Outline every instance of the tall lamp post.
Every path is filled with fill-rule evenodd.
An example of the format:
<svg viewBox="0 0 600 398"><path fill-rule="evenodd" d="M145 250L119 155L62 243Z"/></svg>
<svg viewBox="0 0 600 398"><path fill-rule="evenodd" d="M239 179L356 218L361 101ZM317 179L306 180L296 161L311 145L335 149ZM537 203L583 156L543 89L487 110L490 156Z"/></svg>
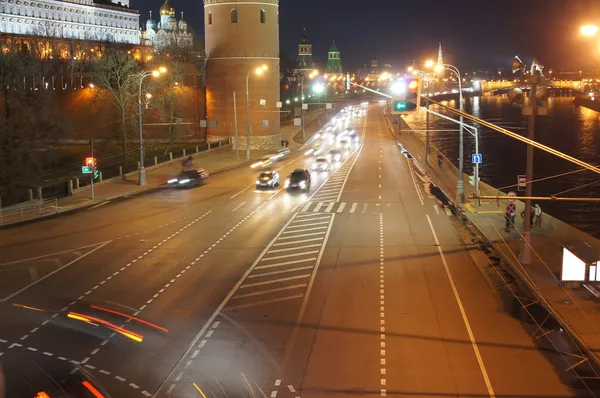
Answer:
<svg viewBox="0 0 600 398"><path fill-rule="evenodd" d="M412 66L407 68L408 72L414 75L419 75L423 77L423 79L427 85L427 97L429 97L430 91L430 81L431 79L430 74L422 70L416 69ZM428 165L430 150L430 132L429 125L430 123L429 118L430 120L429 112L426 111L426 148L425 161ZM429 108L429 102L427 99L425 106L428 111Z"/></svg>
<svg viewBox="0 0 600 398"><path fill-rule="evenodd" d="M302 132L303 140L306 141L305 129L304 120L304 80L306 76L304 73L301 77L301 118ZM310 79L312 79L318 75L318 70L314 70L308 75Z"/></svg>
<svg viewBox="0 0 600 398"><path fill-rule="evenodd" d="M247 159L250 159L250 136L251 132L250 119L249 94L249 80L250 76L255 75L253 74L261 75L268 69L266 64L253 70L248 71L246 75L246 139L247 143L246 156Z"/></svg>
<svg viewBox="0 0 600 398"><path fill-rule="evenodd" d="M464 176L463 172L464 164L463 131L463 117L460 115L459 136L459 174L457 184L457 195L456 199L457 203L461 204L465 202L464 187ZM464 111L463 100L463 94L461 81L462 81L461 75L459 71L455 66L448 64L437 64L432 61L427 61L425 65L429 68L433 67L436 72L443 70L448 70L454 73L457 77L459 90L459 109L462 113Z"/></svg>
<svg viewBox="0 0 600 398"><path fill-rule="evenodd" d="M143 105L147 105L151 95L149 94L145 95L146 100L142 103L142 87L143 81L146 77L151 76L158 77L162 74L167 73L167 68L161 67L156 70L141 72L139 80L139 94L138 98L139 108L139 131L140 153L139 179L138 184L141 186L146 185L146 171L144 165L144 156L143 133Z"/></svg>

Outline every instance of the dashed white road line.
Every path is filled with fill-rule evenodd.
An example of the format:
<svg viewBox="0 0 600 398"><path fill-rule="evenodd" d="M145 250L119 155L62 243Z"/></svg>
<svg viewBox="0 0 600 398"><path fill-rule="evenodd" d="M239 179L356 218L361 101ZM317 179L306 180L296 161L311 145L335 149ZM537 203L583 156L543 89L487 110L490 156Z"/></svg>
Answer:
<svg viewBox="0 0 600 398"><path fill-rule="evenodd" d="M381 396L386 396L387 392L386 388L387 384L386 350L386 340L385 317L385 274L384 237L383 213L380 213L379 220L380 250L379 282L380 286L380 298L379 296L380 310L380 392Z"/></svg>
<svg viewBox="0 0 600 398"><path fill-rule="evenodd" d="M495 398L495 394L484 363L467 316L451 272L448 265L430 217L426 215L427 219L443 264L455 298L458 306L472 346L475 355L481 372L490 398Z"/></svg>
<svg viewBox="0 0 600 398"><path fill-rule="evenodd" d="M240 204L231 211L234 212L238 210L247 203L245 202L243 202Z"/></svg>

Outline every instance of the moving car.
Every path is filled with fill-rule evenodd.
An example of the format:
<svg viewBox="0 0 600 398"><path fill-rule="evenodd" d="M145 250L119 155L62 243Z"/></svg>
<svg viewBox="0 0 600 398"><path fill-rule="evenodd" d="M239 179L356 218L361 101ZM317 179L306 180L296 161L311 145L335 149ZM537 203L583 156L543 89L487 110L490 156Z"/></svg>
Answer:
<svg viewBox="0 0 600 398"><path fill-rule="evenodd" d="M322 157L316 159L312 166L312 169L316 171L329 171L330 169L330 163L326 158Z"/></svg>
<svg viewBox="0 0 600 398"><path fill-rule="evenodd" d="M299 189L306 192L310 189L311 181L311 177L309 171L305 169L295 169L289 176L286 180L284 186L287 190L289 192L295 189Z"/></svg>
<svg viewBox="0 0 600 398"><path fill-rule="evenodd" d="M340 151L338 150L330 150L328 154L327 155L327 160L331 162L337 162L341 161L342 157L342 155Z"/></svg>
<svg viewBox="0 0 600 398"><path fill-rule="evenodd" d="M275 187L279 185L279 174L274 171L265 171L259 175L256 181L256 189L265 188L271 188Z"/></svg>
<svg viewBox="0 0 600 398"><path fill-rule="evenodd" d="M179 187L191 187L205 184L209 174L205 169L199 168L197 169L187 169L183 171L175 178L168 180L168 184Z"/></svg>

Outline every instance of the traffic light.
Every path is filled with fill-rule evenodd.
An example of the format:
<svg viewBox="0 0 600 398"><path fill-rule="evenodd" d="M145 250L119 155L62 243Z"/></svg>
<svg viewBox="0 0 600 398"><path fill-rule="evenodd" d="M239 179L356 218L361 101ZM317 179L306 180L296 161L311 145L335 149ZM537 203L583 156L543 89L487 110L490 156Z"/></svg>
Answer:
<svg viewBox="0 0 600 398"><path fill-rule="evenodd" d="M85 160L85 165L89 167L94 167L96 164L96 159L92 157L87 157Z"/></svg>
<svg viewBox="0 0 600 398"><path fill-rule="evenodd" d="M99 179L99 171L98 169L94 169L93 178L95 180Z"/></svg>
<svg viewBox="0 0 600 398"><path fill-rule="evenodd" d="M398 81L392 84L392 107L391 114L404 114L416 112L420 106L420 99L422 83L422 76L417 76Z"/></svg>

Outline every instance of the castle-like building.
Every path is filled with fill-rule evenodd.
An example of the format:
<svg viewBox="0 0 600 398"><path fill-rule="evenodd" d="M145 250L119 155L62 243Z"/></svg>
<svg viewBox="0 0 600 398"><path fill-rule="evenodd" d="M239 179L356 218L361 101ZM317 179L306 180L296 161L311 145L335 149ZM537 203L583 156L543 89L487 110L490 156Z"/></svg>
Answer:
<svg viewBox="0 0 600 398"><path fill-rule="evenodd" d="M310 74L315 68L315 63L313 59L312 49L312 45L308 37L306 29L304 29L302 38L300 43L298 47L298 55L295 66L293 71L295 75Z"/></svg>
<svg viewBox="0 0 600 398"><path fill-rule="evenodd" d="M187 23L184 19L183 12L181 14L181 19L177 20L175 16L175 9L171 4L169 0L165 0L165 2L160 9L160 20L156 21L152 19L152 12L150 12L150 18L146 23L145 30L142 31L142 43L154 47L157 51L168 47L175 48L184 49L193 47L193 37L192 33L188 31L188 27Z"/></svg>
<svg viewBox="0 0 600 398"><path fill-rule="evenodd" d="M279 41L279 0L204 0L206 95L206 102L208 122L207 138L230 137L235 136L234 111L236 108L240 139L234 145L240 148L246 148L246 139L245 135L247 119L250 136L250 145L252 149L275 149L280 147L280 64Z"/></svg>
<svg viewBox="0 0 600 398"><path fill-rule="evenodd" d="M130 8L129 0L0 0L0 33L23 35L41 36L55 38L103 41L132 44L140 44L139 19L139 12Z"/></svg>

